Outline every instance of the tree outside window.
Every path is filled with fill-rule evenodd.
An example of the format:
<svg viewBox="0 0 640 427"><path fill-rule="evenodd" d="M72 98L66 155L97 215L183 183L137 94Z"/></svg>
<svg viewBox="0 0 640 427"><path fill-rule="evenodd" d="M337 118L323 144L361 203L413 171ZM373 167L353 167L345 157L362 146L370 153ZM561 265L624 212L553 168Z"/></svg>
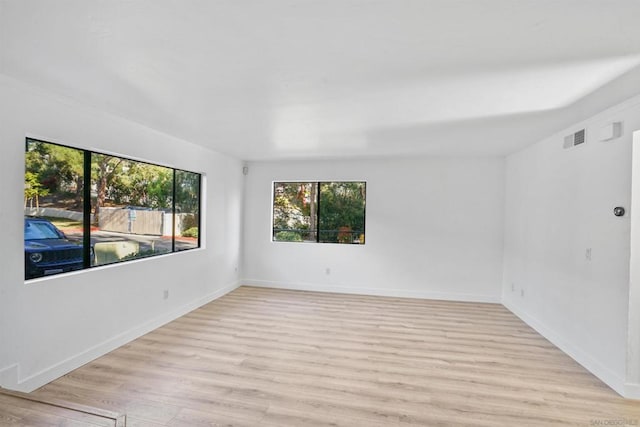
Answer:
<svg viewBox="0 0 640 427"><path fill-rule="evenodd" d="M364 244L365 229L366 182L275 182L273 197L273 241Z"/></svg>

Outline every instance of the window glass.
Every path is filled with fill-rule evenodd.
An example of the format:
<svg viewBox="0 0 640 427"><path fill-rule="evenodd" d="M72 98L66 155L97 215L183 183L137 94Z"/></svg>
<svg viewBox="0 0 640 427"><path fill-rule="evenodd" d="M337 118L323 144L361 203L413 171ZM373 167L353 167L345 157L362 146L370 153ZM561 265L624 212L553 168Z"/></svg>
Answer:
<svg viewBox="0 0 640 427"><path fill-rule="evenodd" d="M333 243L354 243L359 244L364 243L365 209L366 189L364 182L324 182L319 184L320 191L319 196L319 241Z"/></svg>
<svg viewBox="0 0 640 427"><path fill-rule="evenodd" d="M278 241L286 241L301 242L306 241L317 242L317 183L309 182L279 182L274 184L273 219L273 240Z"/></svg>
<svg viewBox="0 0 640 427"><path fill-rule="evenodd" d="M361 182L275 182L273 192L273 241L308 242L364 244L366 184Z"/></svg>
<svg viewBox="0 0 640 427"><path fill-rule="evenodd" d="M173 216L172 206L173 188L173 170L169 168L125 159L118 157L93 153L91 157L92 178L95 188L95 197L92 197L94 231L91 232L95 256L95 265L101 265L172 252L172 241L173 229L171 225Z"/></svg>
<svg viewBox="0 0 640 427"><path fill-rule="evenodd" d="M40 221L33 221L29 222L25 222L24 236L24 240L56 239L61 238L61 235L55 227L51 223Z"/></svg>
<svg viewBox="0 0 640 427"><path fill-rule="evenodd" d="M200 225L200 174L109 155L64 146L27 138L25 160L24 205L25 278L28 279L85 268L200 247L199 233Z"/></svg>
<svg viewBox="0 0 640 427"><path fill-rule="evenodd" d="M177 251L199 247L200 188L201 184L199 174L179 170L175 170L175 177L175 248Z"/></svg>
<svg viewBox="0 0 640 427"><path fill-rule="evenodd" d="M83 268L83 254L82 249L84 225L83 221L84 163L84 152L80 150L34 140L27 140L25 158L24 207L24 232L25 278L28 279L62 273Z"/></svg>

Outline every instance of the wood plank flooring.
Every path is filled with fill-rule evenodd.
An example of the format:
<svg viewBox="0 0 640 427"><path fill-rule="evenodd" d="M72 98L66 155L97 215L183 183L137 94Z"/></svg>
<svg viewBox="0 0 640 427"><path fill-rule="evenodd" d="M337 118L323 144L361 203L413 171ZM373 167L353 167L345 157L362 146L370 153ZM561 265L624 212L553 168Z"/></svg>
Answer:
<svg viewBox="0 0 640 427"><path fill-rule="evenodd" d="M625 400L500 305L376 297L243 287L82 367L32 393L36 396L53 397L127 414L127 426L368 426L457 426L640 425L640 402Z"/></svg>

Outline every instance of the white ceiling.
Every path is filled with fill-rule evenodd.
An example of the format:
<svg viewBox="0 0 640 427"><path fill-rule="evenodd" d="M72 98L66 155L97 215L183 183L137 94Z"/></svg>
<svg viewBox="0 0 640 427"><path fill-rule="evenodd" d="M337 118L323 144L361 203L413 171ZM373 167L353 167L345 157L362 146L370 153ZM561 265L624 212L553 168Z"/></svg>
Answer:
<svg viewBox="0 0 640 427"><path fill-rule="evenodd" d="M295 158L429 154L438 155L502 155L514 151L613 104L640 92L640 0L93 0L0 0L0 72L178 137L248 160Z"/></svg>

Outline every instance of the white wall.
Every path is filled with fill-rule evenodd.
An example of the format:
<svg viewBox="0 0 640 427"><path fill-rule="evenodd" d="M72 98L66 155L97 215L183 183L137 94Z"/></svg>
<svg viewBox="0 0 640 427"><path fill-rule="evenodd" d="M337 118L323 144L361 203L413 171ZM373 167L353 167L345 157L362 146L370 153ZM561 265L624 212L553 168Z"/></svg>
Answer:
<svg viewBox="0 0 640 427"><path fill-rule="evenodd" d="M626 394L631 394L640 399L640 353L640 130L633 133L632 183L632 202L630 214L631 229L630 244L630 265L629 298L627 341L627 368L626 377L627 387Z"/></svg>
<svg viewBox="0 0 640 427"><path fill-rule="evenodd" d="M504 161L496 158L425 158L343 161L250 162L245 191L243 283L257 285L354 293L481 301L499 301L502 273L503 220L504 208ZM366 245L271 242L272 181L363 180L367 182Z"/></svg>
<svg viewBox="0 0 640 427"><path fill-rule="evenodd" d="M0 76L0 178L2 242L0 248L0 386L29 391L86 362L238 286L243 182L241 162L157 132L135 123L101 113ZM204 173L206 177L203 212L205 249L197 250L78 272L24 283L23 231L23 193L25 135L35 136L49 141L114 153ZM163 300L163 290L169 290L169 299Z"/></svg>
<svg viewBox="0 0 640 427"><path fill-rule="evenodd" d="M640 97L636 97L560 132L506 159L505 259L504 264L503 303L551 341L621 394L630 395L634 386L626 381L627 325L629 296L630 214L620 218L613 215L614 206L622 206L629 210L631 198L631 164L632 130L640 128ZM608 142L598 141L602 126L615 121L623 121L623 136ZM562 149L564 136L584 127L588 130L586 144L567 150ZM592 250L590 259L585 255L588 248Z"/></svg>

